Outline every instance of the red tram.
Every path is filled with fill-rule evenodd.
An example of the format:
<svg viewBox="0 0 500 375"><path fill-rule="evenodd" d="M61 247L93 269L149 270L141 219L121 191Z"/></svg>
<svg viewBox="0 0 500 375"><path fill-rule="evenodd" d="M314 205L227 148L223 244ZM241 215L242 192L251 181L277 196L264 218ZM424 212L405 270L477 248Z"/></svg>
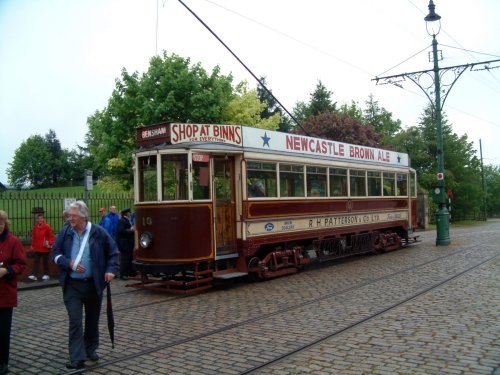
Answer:
<svg viewBox="0 0 500 375"><path fill-rule="evenodd" d="M213 278L228 278L248 275L257 279L271 278L295 272L312 261L323 261L367 252L395 250L411 239L416 220L416 173L409 166L407 154L316 138L235 125L162 123L136 129L138 148L134 155L136 248L133 265L139 273L138 282L129 286L166 290L179 293L194 292L212 287Z"/></svg>

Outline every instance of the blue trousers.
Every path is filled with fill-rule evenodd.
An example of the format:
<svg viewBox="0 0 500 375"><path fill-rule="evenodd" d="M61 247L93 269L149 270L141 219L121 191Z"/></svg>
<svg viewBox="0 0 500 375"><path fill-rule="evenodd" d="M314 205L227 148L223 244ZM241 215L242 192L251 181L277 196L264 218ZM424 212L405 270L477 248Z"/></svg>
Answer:
<svg viewBox="0 0 500 375"><path fill-rule="evenodd" d="M75 281L74 279L68 278L65 285L63 296L69 319L69 356L71 362L85 361L87 358L87 353L96 350L99 344L99 319L102 302L102 295L98 295L94 284L92 280L87 282L83 281ZM83 327L83 309L85 312L85 330Z"/></svg>

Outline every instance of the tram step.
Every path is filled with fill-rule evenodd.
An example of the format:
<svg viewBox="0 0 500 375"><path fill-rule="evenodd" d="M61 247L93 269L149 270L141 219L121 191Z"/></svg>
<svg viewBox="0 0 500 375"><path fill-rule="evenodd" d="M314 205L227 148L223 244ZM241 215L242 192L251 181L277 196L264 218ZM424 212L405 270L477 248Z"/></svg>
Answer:
<svg viewBox="0 0 500 375"><path fill-rule="evenodd" d="M213 274L214 278L221 279L229 279L241 277L248 275L248 273L246 272L231 272L227 273L223 273L219 274L215 273Z"/></svg>

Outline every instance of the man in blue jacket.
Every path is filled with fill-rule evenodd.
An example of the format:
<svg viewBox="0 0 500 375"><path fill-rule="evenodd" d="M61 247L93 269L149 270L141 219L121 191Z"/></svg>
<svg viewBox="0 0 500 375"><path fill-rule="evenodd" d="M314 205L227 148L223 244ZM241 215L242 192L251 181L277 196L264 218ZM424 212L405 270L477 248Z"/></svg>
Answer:
<svg viewBox="0 0 500 375"><path fill-rule="evenodd" d="M63 296L69 319L69 352L70 362L65 365L70 369L84 369L85 360L97 361L99 358L96 352L99 342L99 318L103 294L106 284L112 281L119 269L118 261L119 252L115 242L101 226L90 224L88 208L82 200L70 204L69 210L70 226L65 226L59 233L52 249L52 259L59 267L59 281L63 289ZM85 308L85 333L83 329L83 308Z"/></svg>
<svg viewBox="0 0 500 375"><path fill-rule="evenodd" d="M111 226L111 221L109 217L108 217L106 213L106 209L102 207L103 208L99 208L99 214L101 218L99 225L105 229L111 236L113 236Z"/></svg>
<svg viewBox="0 0 500 375"><path fill-rule="evenodd" d="M110 211L107 215L110 221L110 229L109 231L112 237L116 240L116 236L119 219L119 215L116 212L116 206L110 206Z"/></svg>

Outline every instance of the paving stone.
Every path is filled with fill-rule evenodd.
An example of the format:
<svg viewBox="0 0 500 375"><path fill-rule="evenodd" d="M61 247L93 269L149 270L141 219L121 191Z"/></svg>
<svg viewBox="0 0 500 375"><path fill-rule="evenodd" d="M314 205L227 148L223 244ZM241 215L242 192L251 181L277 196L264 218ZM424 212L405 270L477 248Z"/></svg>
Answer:
<svg viewBox="0 0 500 375"><path fill-rule="evenodd" d="M259 374L326 374L393 373L440 374L473 373L498 375L500 324L499 320L500 292L500 259L492 260L460 276L352 328L347 327L372 314L383 311L397 301L403 301L483 260L500 254L500 220L479 226L451 229L452 246L435 247L435 232L422 232L423 242L408 248L377 256L358 257L261 283L243 283L186 298L126 288L125 282L113 282L116 348L111 349L107 334L105 308L101 317L100 366L85 372L89 374L238 374L266 361L290 352L334 332L345 331L258 371ZM12 374L64 373L67 359L67 319L60 286L41 289L25 289L20 291L19 306L14 312L10 370ZM211 331L209 336L179 344L181 340L187 339ZM230 325L234 327L227 331L215 331ZM322 296L321 300L308 304L303 304ZM289 308L286 313L278 313L282 308ZM237 323L253 320L241 326Z"/></svg>

